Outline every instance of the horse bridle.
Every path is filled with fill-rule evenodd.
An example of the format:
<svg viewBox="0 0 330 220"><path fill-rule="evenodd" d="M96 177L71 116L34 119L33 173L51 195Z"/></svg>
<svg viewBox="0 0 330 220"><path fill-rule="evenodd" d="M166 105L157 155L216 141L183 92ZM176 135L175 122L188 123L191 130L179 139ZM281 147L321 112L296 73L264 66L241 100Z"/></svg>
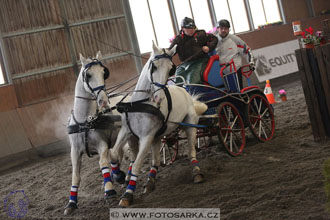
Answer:
<svg viewBox="0 0 330 220"><path fill-rule="evenodd" d="M155 55L155 57L151 60L149 64L150 74L151 83L156 86L161 88L165 87L166 84L162 84L155 82L154 83L153 77L153 73L156 69L156 66L154 65L154 61L156 61L162 58L166 58L171 60L172 64L172 67L170 71L169 72L169 76L173 76L174 75L176 70L176 66L172 61L172 56L166 53L164 48L163 50L163 54L159 55Z"/></svg>
<svg viewBox="0 0 330 220"><path fill-rule="evenodd" d="M87 73L90 68L95 65L99 65L104 68L104 80L106 80L110 75L109 69L102 64L102 62L96 59L93 59L92 62L89 63L84 66L84 69L82 73L83 79L82 77L83 83L87 82L86 83L93 97L93 100L96 100L99 94L102 90L105 91L105 85L98 86L93 88L90 86L88 76L87 78ZM94 93L97 92L96 94Z"/></svg>

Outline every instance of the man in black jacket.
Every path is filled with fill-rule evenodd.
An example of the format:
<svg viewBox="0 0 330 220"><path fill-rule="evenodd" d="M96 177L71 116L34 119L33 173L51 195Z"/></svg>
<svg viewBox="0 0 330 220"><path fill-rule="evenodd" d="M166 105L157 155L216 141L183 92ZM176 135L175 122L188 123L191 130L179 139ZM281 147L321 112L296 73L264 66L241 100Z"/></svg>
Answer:
<svg viewBox="0 0 330 220"><path fill-rule="evenodd" d="M181 21L181 30L179 34L175 38L172 42L169 48L171 49L174 45L178 45L176 50L182 63L177 69L175 75L177 76L181 76L185 79L188 84L197 84L201 83L201 76L207 64L208 60L208 52L214 50L217 45L218 41L217 37L212 34L208 34L203 30L197 30L193 19L186 17ZM176 83L183 81L178 78L177 77Z"/></svg>

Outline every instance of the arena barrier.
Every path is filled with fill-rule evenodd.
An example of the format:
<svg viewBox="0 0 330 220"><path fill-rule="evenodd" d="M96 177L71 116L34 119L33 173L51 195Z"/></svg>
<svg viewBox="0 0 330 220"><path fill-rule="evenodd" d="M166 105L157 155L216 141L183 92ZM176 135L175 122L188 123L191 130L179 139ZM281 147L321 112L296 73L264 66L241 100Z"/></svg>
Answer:
<svg viewBox="0 0 330 220"><path fill-rule="evenodd" d="M330 67L330 43L320 46L316 46L312 49L308 49L304 48L295 50L298 66L301 78L302 85L305 97L313 132L314 140L318 141L323 140L330 136Z"/></svg>

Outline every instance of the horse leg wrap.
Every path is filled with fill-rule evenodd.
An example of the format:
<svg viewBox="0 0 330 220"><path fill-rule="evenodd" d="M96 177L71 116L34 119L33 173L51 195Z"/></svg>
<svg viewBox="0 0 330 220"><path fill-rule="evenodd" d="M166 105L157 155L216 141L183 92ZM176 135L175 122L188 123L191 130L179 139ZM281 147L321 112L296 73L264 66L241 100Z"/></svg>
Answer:
<svg viewBox="0 0 330 220"><path fill-rule="evenodd" d="M143 188L144 186L144 193L149 193L155 189L155 184L156 176L158 169L158 167L156 166L152 166L148 175L148 177L147 181L144 185Z"/></svg>
<svg viewBox="0 0 330 220"><path fill-rule="evenodd" d="M156 178L157 170L158 172L158 167L156 166L152 166L148 175L149 177Z"/></svg>
<svg viewBox="0 0 330 220"><path fill-rule="evenodd" d="M69 203L73 203L77 204L78 200L77 202L78 188L78 186L71 186L70 197Z"/></svg>
<svg viewBox="0 0 330 220"><path fill-rule="evenodd" d="M131 162L130 163L128 169L128 170L125 180L126 185L130 184L129 183L132 172L132 168L134 161L133 161Z"/></svg>
<svg viewBox="0 0 330 220"><path fill-rule="evenodd" d="M112 175L113 174L115 176L120 174L120 169L118 163L113 163L111 162Z"/></svg>
<svg viewBox="0 0 330 220"><path fill-rule="evenodd" d="M135 191L136 187L137 176L132 173L131 174L131 175L129 183L126 189L126 193L133 193Z"/></svg>
<svg viewBox="0 0 330 220"><path fill-rule="evenodd" d="M125 178L126 174L122 171L120 169L118 163L111 163L111 166L112 170L111 175L116 182L122 184L125 182Z"/></svg>
<svg viewBox="0 0 330 220"><path fill-rule="evenodd" d="M199 183L202 182L202 181L204 177L204 176L201 172L200 170L199 163L197 160L193 160L191 161L192 165L193 169L192 168L192 173L193 179L195 183ZM201 177L197 179L200 179L196 182L195 178L198 176L199 176Z"/></svg>
<svg viewBox="0 0 330 220"><path fill-rule="evenodd" d="M102 167L102 174L104 178L104 184L105 192L111 190L112 186L112 181L109 168L107 167Z"/></svg>

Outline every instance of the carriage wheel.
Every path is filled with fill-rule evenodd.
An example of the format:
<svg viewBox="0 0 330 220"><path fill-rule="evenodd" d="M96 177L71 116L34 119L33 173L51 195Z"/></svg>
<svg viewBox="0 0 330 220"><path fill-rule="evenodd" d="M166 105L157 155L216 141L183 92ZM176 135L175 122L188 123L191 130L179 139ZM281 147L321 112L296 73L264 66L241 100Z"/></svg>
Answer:
<svg viewBox="0 0 330 220"><path fill-rule="evenodd" d="M229 154L233 156L237 156L241 154L245 146L245 132L244 123L242 118L238 110L232 103L228 102L224 102L219 105L218 110L219 125L218 133L219 139Z"/></svg>
<svg viewBox="0 0 330 220"><path fill-rule="evenodd" d="M175 141L174 144L172 141L168 141L165 136L165 138L162 139L162 145L160 150L161 156L161 164L165 166L166 165L172 164L177 158L179 146L179 141Z"/></svg>
<svg viewBox="0 0 330 220"><path fill-rule="evenodd" d="M269 141L273 137L275 129L275 123L274 116L272 108L268 102L265 97L260 94L255 94L253 95L252 95L248 104L247 115L247 120L249 128L252 134L261 142Z"/></svg>

